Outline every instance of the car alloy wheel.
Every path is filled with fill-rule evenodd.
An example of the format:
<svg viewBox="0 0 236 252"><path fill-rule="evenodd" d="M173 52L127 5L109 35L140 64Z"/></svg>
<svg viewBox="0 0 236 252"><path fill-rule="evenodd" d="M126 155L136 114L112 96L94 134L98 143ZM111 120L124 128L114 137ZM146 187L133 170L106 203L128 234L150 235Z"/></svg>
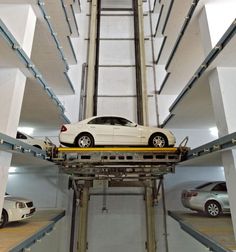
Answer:
<svg viewBox="0 0 236 252"><path fill-rule="evenodd" d="M83 134L79 136L77 140L78 147L85 148L92 147L93 145L93 140L91 136L87 134Z"/></svg>
<svg viewBox="0 0 236 252"><path fill-rule="evenodd" d="M208 215L212 217L216 217L220 215L221 211L221 207L220 207L219 203L212 201L208 202L207 201L206 207L206 211Z"/></svg>
<svg viewBox="0 0 236 252"><path fill-rule="evenodd" d="M169 144L167 144L167 140L165 136L160 134L156 134L151 137L151 141L150 142L151 146L161 148L165 147Z"/></svg>

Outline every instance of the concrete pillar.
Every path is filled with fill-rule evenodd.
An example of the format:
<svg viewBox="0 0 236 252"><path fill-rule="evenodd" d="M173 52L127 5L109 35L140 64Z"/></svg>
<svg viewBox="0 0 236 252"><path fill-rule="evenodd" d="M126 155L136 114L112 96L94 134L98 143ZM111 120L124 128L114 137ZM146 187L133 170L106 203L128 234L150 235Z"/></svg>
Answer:
<svg viewBox="0 0 236 252"><path fill-rule="evenodd" d="M21 108L23 97L25 85L26 77L22 74L20 70L16 69L0 69L0 91L1 95L0 104L0 132L8 135L14 137L16 136L17 127L19 122ZM0 213L1 211L7 182L8 174L8 169L10 166L12 154L0 151Z"/></svg>
<svg viewBox="0 0 236 252"><path fill-rule="evenodd" d="M0 69L0 92L1 96L0 103L0 132L10 136L15 137L20 117L21 109L25 86L26 78L19 69L15 69L13 64L13 68ZM0 17L10 32L11 32L25 52L30 56L33 40L36 21L36 17L30 5L17 5L9 4L11 5L0 4ZM10 166L12 154L0 150L0 213L2 209L8 176L8 169Z"/></svg>
<svg viewBox="0 0 236 252"><path fill-rule="evenodd" d="M212 71L209 77L209 81L212 100L216 123L220 137L236 131L236 117L235 106L236 104L235 99L236 87L235 83L236 73L236 68L231 68L221 66L223 67L218 67ZM236 4L235 0L224 0L220 1L207 3L202 10L201 14L199 16L199 24L202 40L204 51L206 56L220 39L228 28L233 22L235 18L235 14ZM234 195L236 187L235 185L236 177L236 150L229 150L222 152L222 161L224 168L230 203L233 224L235 237L236 237L236 199Z"/></svg>
<svg viewBox="0 0 236 252"><path fill-rule="evenodd" d="M207 55L220 39L229 26L231 25L235 18L235 14L236 4L235 0L223 0L221 1L217 1L215 2L213 1L209 3L205 4L199 16L199 24L205 55Z"/></svg>
<svg viewBox="0 0 236 252"><path fill-rule="evenodd" d="M216 123L219 132L219 136L221 136L232 133L236 131L236 113L235 109L236 103L235 99L236 89L235 81L236 77L236 68L216 68L211 74L209 78L210 88L211 92L214 111L215 115ZM235 183L236 179L236 150L233 149L222 152L222 161L224 168L229 197L233 225L235 237L236 237L236 202L235 193L236 187Z"/></svg>
<svg viewBox="0 0 236 252"><path fill-rule="evenodd" d="M33 41L36 22L36 16L31 6L30 5L16 4L1 4L0 7L0 17L9 30L13 35L20 45L26 54L30 57L32 48Z"/></svg>

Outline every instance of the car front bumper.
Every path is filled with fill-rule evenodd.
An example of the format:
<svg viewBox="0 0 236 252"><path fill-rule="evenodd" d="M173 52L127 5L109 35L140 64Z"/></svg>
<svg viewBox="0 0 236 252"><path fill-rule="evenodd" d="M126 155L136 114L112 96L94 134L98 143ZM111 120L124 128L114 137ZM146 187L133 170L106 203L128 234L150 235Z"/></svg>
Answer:
<svg viewBox="0 0 236 252"><path fill-rule="evenodd" d="M18 208L9 210L8 213L8 221L10 222L14 221L18 221L23 220L29 218L33 215L36 210L34 207L32 208L24 208L20 209Z"/></svg>

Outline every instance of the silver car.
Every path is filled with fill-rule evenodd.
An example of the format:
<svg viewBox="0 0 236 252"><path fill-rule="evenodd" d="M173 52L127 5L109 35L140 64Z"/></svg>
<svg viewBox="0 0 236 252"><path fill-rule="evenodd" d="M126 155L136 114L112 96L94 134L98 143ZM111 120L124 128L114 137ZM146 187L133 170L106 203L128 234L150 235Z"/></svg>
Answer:
<svg viewBox="0 0 236 252"><path fill-rule="evenodd" d="M200 212L203 212L212 217L216 217L223 213L229 213L230 209L228 195L227 191L226 182L222 181L213 181L215 182L211 182L205 183L193 189L188 190L184 190L182 191L181 200L184 207Z"/></svg>

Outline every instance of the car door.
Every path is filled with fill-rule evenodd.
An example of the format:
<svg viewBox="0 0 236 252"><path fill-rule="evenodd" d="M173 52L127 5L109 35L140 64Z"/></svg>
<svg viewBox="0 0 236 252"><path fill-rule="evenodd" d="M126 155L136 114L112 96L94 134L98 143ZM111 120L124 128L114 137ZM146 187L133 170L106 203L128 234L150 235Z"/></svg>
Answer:
<svg viewBox="0 0 236 252"><path fill-rule="evenodd" d="M93 136L95 140L95 144L98 145L102 145L106 144L109 145L113 143L113 127L112 122L110 117L98 117L93 119L92 119L87 125L88 130Z"/></svg>
<svg viewBox="0 0 236 252"><path fill-rule="evenodd" d="M223 182L218 184L212 189L212 193L216 199L220 202L221 202L221 204L224 210L229 211L230 207L229 204L229 200L227 190L226 184L227 183Z"/></svg>
<svg viewBox="0 0 236 252"><path fill-rule="evenodd" d="M142 133L141 129L137 127L137 125L124 118L116 117L113 118L114 130L114 143L118 145L137 145L141 144L141 139Z"/></svg>

